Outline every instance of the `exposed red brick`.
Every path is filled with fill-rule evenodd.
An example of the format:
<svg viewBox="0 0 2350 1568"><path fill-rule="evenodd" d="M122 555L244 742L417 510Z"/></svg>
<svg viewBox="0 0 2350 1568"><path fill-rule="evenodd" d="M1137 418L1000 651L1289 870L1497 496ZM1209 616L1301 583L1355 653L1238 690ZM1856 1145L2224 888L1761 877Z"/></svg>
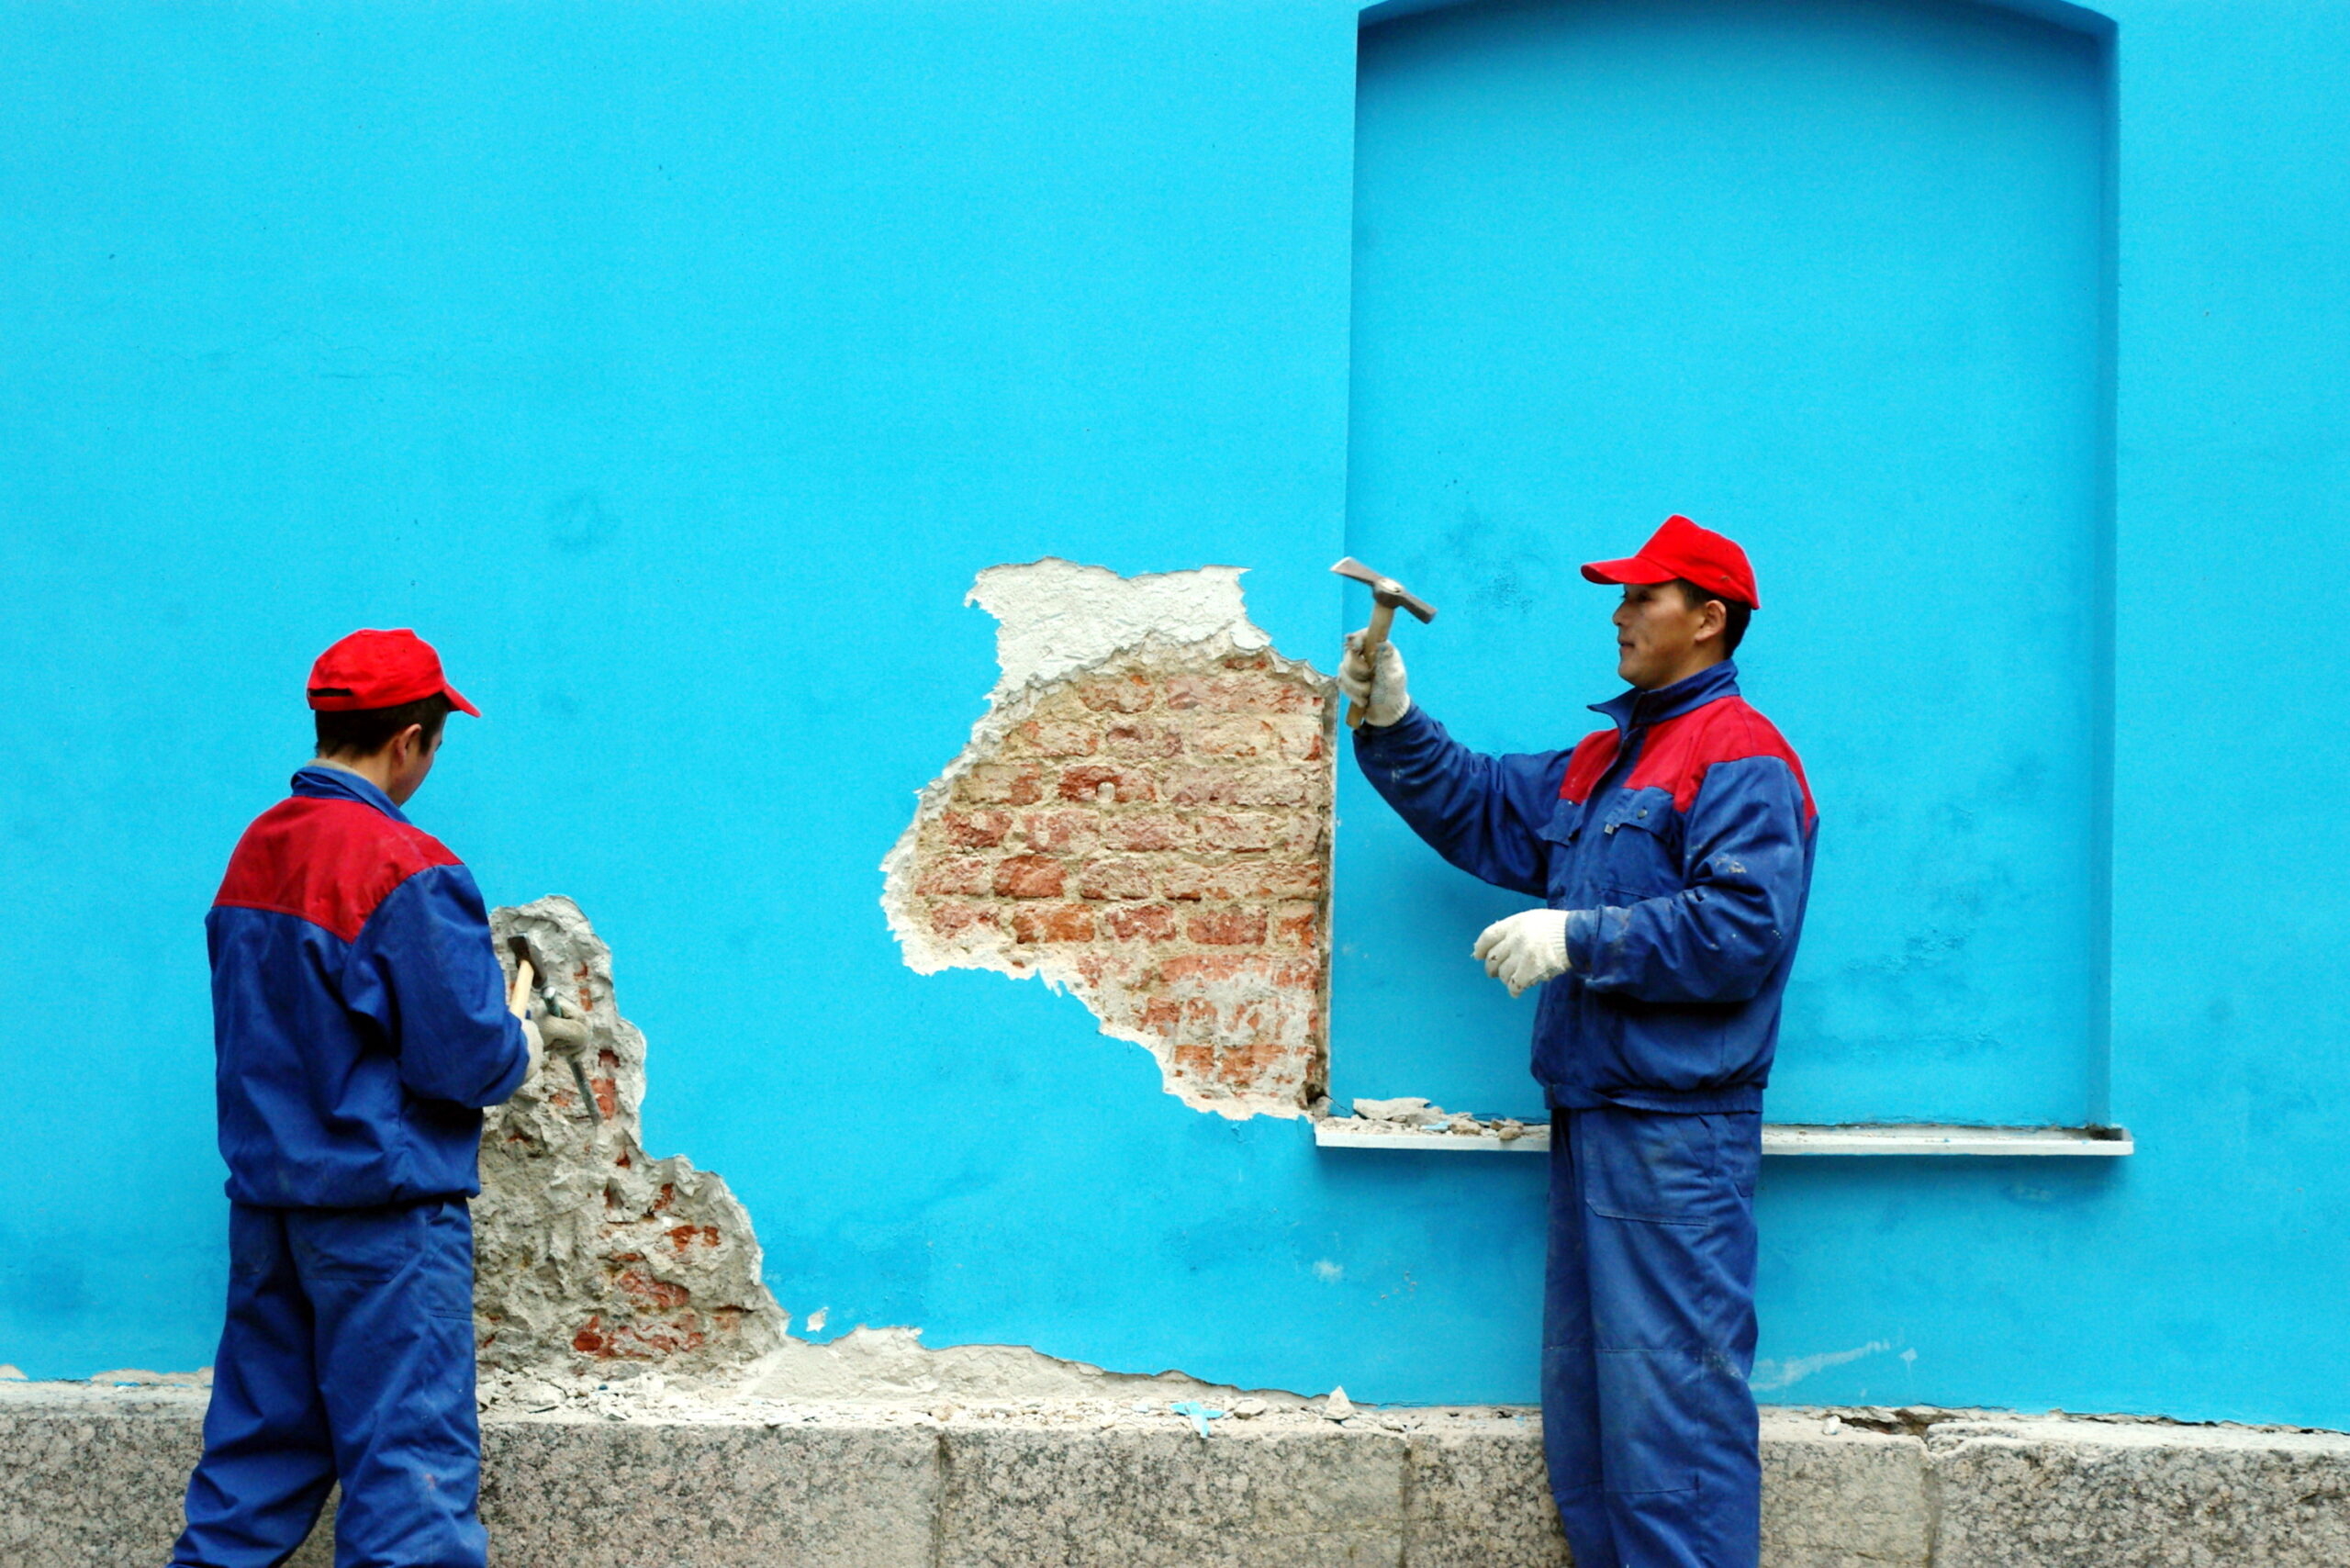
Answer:
<svg viewBox="0 0 2350 1568"><path fill-rule="evenodd" d="M716 1247L721 1239L715 1226L697 1226L688 1224L670 1228L666 1234L674 1247L682 1252L697 1243L709 1247Z"/></svg>
<svg viewBox="0 0 2350 1568"><path fill-rule="evenodd" d="M1123 757L1161 758L1181 755L1184 745L1181 733L1173 726L1140 721L1127 721L1108 725L1103 732L1102 749L1107 754Z"/></svg>
<svg viewBox="0 0 2350 1568"><path fill-rule="evenodd" d="M1232 868L1204 867L1179 862L1166 865L1159 874L1160 890L1164 897L1183 902L1213 901L1223 902L1237 896Z"/></svg>
<svg viewBox="0 0 2350 1568"><path fill-rule="evenodd" d="M1311 862L1277 862L1261 865L1254 868L1254 879L1247 897L1280 901L1317 897L1326 886L1326 871L1321 864Z"/></svg>
<svg viewBox="0 0 2350 1568"><path fill-rule="evenodd" d="M1112 858L1091 861L1080 875L1078 886L1079 897L1091 900L1143 900L1153 896L1153 879L1150 864L1138 858Z"/></svg>
<svg viewBox="0 0 2350 1568"><path fill-rule="evenodd" d="M1102 802L1105 795L1117 804L1154 801L1158 793L1148 774L1139 769L1102 765L1087 765L1066 769L1060 776L1058 792L1063 801Z"/></svg>
<svg viewBox="0 0 2350 1568"><path fill-rule="evenodd" d="M1115 939L1162 942L1173 940L1179 933L1179 924L1175 910L1165 904L1113 907L1103 913L1103 924L1108 935Z"/></svg>
<svg viewBox="0 0 2350 1568"><path fill-rule="evenodd" d="M993 871L992 862L983 857L973 856L952 856L936 858L923 865L915 881L914 891L924 896L976 895L987 893L990 888Z"/></svg>
<svg viewBox="0 0 2350 1568"><path fill-rule="evenodd" d="M1158 692L1149 677L1137 673L1125 676L1090 679L1078 684L1075 689L1076 698L1086 709L1098 712L1135 713L1149 710L1157 700Z"/></svg>
<svg viewBox="0 0 2350 1568"><path fill-rule="evenodd" d="M1236 804L1246 806L1300 806L1314 801L1323 790L1323 782L1315 770L1306 767L1295 767L1281 769L1253 769L1241 773L1228 798Z"/></svg>
<svg viewBox="0 0 2350 1568"><path fill-rule="evenodd" d="M1029 847L1035 851L1061 852L1080 851L1090 848L1100 839L1105 823L1098 812L1073 809L1029 812L1021 823Z"/></svg>
<svg viewBox="0 0 2350 1568"><path fill-rule="evenodd" d="M1082 904L1046 904L1019 907L1013 913L1013 938L1024 944L1077 943L1094 940L1096 933L1094 911Z"/></svg>
<svg viewBox="0 0 2350 1568"><path fill-rule="evenodd" d="M1162 852L1176 849L1182 842L1183 831L1181 820L1171 815L1149 812L1140 812L1104 819L1102 824L1102 841L1111 847L1137 852Z"/></svg>
<svg viewBox="0 0 2350 1568"><path fill-rule="evenodd" d="M1261 946L1266 938L1268 924L1264 912L1252 910L1231 910L1195 913L1186 922L1186 931L1191 940L1205 945L1225 946Z"/></svg>
<svg viewBox="0 0 2350 1568"><path fill-rule="evenodd" d="M1000 929L1000 924L994 911L987 907L962 903L940 903L933 906L928 913L928 923L932 931L942 939L956 940L978 931Z"/></svg>
<svg viewBox="0 0 2350 1568"><path fill-rule="evenodd" d="M1086 998L1109 1032L1152 1039L1171 1078L1214 1092L1303 1097L1320 1087L1331 765L1325 738L1329 717L1317 687L1269 653L1252 651L1170 665L1159 655L1037 690L999 753L963 771L950 800L918 834L907 882L918 918L937 939L1061 979Z"/></svg>
<svg viewBox="0 0 2350 1568"><path fill-rule="evenodd" d="M1048 855L1031 854L1007 857L994 869L992 890L997 897L1022 899L1057 898L1062 894L1066 872L1062 862Z"/></svg>
<svg viewBox="0 0 2350 1568"><path fill-rule="evenodd" d="M1039 765L979 763L973 766L957 783L956 794L969 803L1026 805L1037 803L1044 798L1043 770Z"/></svg>
<svg viewBox="0 0 2350 1568"><path fill-rule="evenodd" d="M1271 850L1283 842L1282 818L1261 812L1231 813L1222 812L1203 812L1193 818L1192 826L1197 847L1204 851L1256 852Z"/></svg>
<svg viewBox="0 0 2350 1568"><path fill-rule="evenodd" d="M643 1270L630 1269L620 1273L617 1282L623 1291L644 1306L657 1310L673 1310L686 1305L690 1301L690 1291L681 1284L658 1279Z"/></svg>
<svg viewBox="0 0 2350 1568"><path fill-rule="evenodd" d="M1194 756L1216 757L1250 758L1279 749L1276 732L1269 720L1251 716L1208 719L1192 726L1189 751Z"/></svg>
<svg viewBox="0 0 2350 1568"><path fill-rule="evenodd" d="M1061 721L1033 719L1018 726L1014 733L1016 745L1033 754L1051 757L1060 757L1092 755L1100 746L1102 738L1099 731L1089 725Z"/></svg>
<svg viewBox="0 0 2350 1568"><path fill-rule="evenodd" d="M1014 822L1011 813L1001 810L957 811L949 809L942 813L941 826L947 842L959 847L992 848L1000 845Z"/></svg>

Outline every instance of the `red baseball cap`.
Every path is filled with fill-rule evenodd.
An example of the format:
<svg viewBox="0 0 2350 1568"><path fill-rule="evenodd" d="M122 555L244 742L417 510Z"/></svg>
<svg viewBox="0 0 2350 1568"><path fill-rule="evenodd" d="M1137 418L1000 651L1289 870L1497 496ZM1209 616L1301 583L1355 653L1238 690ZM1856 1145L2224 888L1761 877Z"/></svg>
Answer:
<svg viewBox="0 0 2350 1568"><path fill-rule="evenodd" d="M1585 579L1595 583L1655 584L1680 578L1752 609L1760 609L1754 575L1743 550L1733 541L1677 514L1668 518L1633 557L1586 564L1580 568Z"/></svg>
<svg viewBox="0 0 2350 1568"><path fill-rule="evenodd" d="M437 652L411 630L358 630L330 645L314 663L308 682L308 707L318 711L335 711L381 709L416 701L436 694L445 695L454 708L477 718L480 711L446 681Z"/></svg>

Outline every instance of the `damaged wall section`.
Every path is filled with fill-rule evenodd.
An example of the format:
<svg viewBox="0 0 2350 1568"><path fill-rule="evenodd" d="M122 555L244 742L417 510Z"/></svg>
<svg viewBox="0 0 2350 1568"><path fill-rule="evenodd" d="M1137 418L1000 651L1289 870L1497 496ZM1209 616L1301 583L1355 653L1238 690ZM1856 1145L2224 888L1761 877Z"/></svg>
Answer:
<svg viewBox="0 0 2350 1568"><path fill-rule="evenodd" d="M1328 887L1334 778L1332 685L1309 666L1280 656L1244 610L1235 567L1134 577L1053 559L982 572L969 598L998 617L1001 678L966 750L922 794L914 820L885 862L884 907L909 964L921 973L970 967L1041 979L1082 999L1107 1034L1150 1048L1168 1089L1193 1107L1234 1116L1301 1114L1324 1088Z"/></svg>
<svg viewBox="0 0 2350 1568"><path fill-rule="evenodd" d="M641 1107L645 1087L645 1041L617 1011L609 950L570 899L550 896L490 916L503 960L509 935L528 936L562 1011L586 1026L580 1054L597 1106L584 1103L566 1054L550 1047L544 1065L510 1101L487 1114L481 1148L482 1195L472 1204L476 1239L476 1322L482 1361L491 1368L586 1366L624 1359L704 1371L745 1363L781 1343L787 1319L761 1280L761 1254L748 1215L717 1175L697 1170L682 1156L652 1159L641 1143Z"/></svg>

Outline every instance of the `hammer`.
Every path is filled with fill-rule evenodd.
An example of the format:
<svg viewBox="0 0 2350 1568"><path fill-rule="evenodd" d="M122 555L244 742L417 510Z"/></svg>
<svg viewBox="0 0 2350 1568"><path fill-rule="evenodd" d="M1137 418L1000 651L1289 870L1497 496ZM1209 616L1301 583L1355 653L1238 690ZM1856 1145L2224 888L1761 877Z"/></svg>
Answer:
<svg viewBox="0 0 2350 1568"><path fill-rule="evenodd" d="M542 1037L548 1047L566 1055L577 1087L591 1121L601 1125L600 1108L580 1054L588 1037L584 1021L567 1018L552 992L537 982L545 976L526 936L517 933L509 938L509 947L526 983L536 996L543 1015L538 1022Z"/></svg>
<svg viewBox="0 0 2350 1568"><path fill-rule="evenodd" d="M1376 667L1375 656L1378 646L1388 639L1395 610L1401 607L1423 623L1431 622L1438 612L1434 607L1405 590L1399 582L1376 573L1350 556L1343 558L1330 568L1333 573L1365 583L1372 590L1374 608L1361 648L1366 658ZM1351 702L1345 721L1349 728L1360 728L1367 711L1361 701Z"/></svg>

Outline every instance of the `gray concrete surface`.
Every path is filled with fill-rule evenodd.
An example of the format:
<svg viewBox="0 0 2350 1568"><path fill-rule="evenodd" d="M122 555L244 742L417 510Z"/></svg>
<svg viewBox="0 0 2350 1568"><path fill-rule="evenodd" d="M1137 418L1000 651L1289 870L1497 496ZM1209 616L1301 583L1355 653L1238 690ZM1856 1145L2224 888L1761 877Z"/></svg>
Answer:
<svg viewBox="0 0 2350 1568"><path fill-rule="evenodd" d="M1543 1494L1538 1427L1512 1413L1367 1412L1341 1425L1302 1411L1217 1421L1206 1440L1163 1408L1093 1417L1034 1401L949 1412L776 1409L734 1420L494 1414L485 1420L485 1513L500 1568L1558 1568L1568 1560ZM1908 1411L1864 1424L1827 1412L1774 1411L1765 1417L1765 1564L1784 1568L2334 1568L2350 1564L2350 1438L2340 1434ZM181 1485L198 1448L202 1390L0 1383L0 1568L160 1568L178 1525ZM329 1568L325 1526L294 1560L295 1568Z"/></svg>

